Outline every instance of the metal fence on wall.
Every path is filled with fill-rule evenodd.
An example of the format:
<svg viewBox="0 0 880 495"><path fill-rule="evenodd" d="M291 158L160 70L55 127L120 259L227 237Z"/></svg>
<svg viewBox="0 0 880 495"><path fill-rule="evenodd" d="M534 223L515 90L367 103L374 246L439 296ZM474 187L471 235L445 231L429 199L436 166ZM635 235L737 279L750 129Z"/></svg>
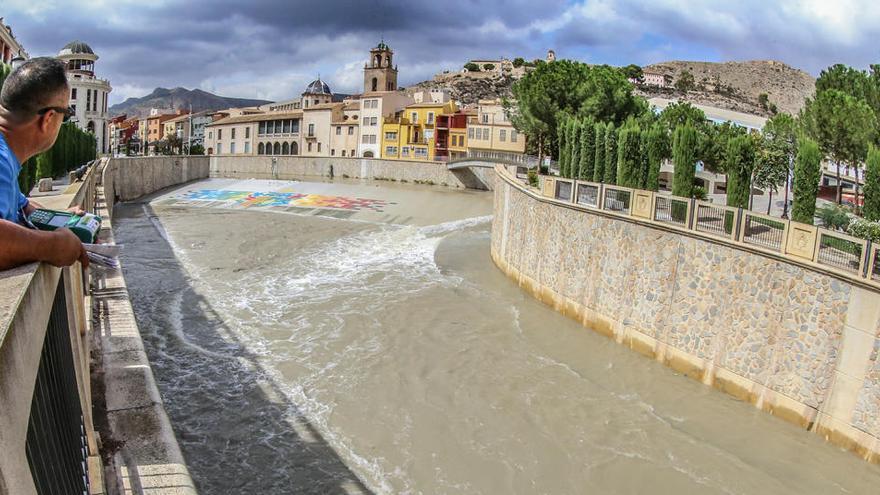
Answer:
<svg viewBox="0 0 880 495"><path fill-rule="evenodd" d="M686 227L690 205L690 200L668 196L655 195L653 219L657 222L671 224L681 227Z"/></svg>
<svg viewBox="0 0 880 495"><path fill-rule="evenodd" d="M631 209L631 191L608 186L604 187L604 194L603 209L615 212L628 214Z"/></svg>
<svg viewBox="0 0 880 495"><path fill-rule="evenodd" d="M785 222L762 215L757 215L750 212L744 212L744 217L742 235L741 240L745 243L759 246L777 251L781 251L785 240L786 226Z"/></svg>
<svg viewBox="0 0 880 495"><path fill-rule="evenodd" d="M580 184L579 182L578 187L577 203L583 205L593 207L599 207L599 202L600 186L597 184Z"/></svg>
<svg viewBox="0 0 880 495"><path fill-rule="evenodd" d="M723 207L697 201L694 225L695 230L730 239L734 235L736 224L736 209L728 207Z"/></svg>
<svg viewBox="0 0 880 495"><path fill-rule="evenodd" d="M819 263L854 273L859 273L862 265L862 261L865 251L865 242L861 240L850 238L846 236L824 232L819 233L817 260Z"/></svg>
<svg viewBox="0 0 880 495"><path fill-rule="evenodd" d="M75 375L64 286L61 279L54 299L37 374L37 379L32 400L25 447L25 451L38 495L52 495L89 494L87 460L89 456L82 409Z"/></svg>

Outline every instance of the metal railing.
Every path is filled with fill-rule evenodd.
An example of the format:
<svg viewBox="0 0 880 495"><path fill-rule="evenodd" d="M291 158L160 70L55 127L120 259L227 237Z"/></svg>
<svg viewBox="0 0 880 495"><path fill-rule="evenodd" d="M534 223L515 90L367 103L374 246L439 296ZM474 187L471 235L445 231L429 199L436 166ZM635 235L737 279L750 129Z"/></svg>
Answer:
<svg viewBox="0 0 880 495"><path fill-rule="evenodd" d="M690 211L690 201L686 199L662 195L655 195L654 205L653 220L662 223L671 224L680 227L687 227Z"/></svg>
<svg viewBox="0 0 880 495"><path fill-rule="evenodd" d="M709 203L698 201L695 208L694 230L729 239L735 238L736 226L737 208L716 205Z"/></svg>
<svg viewBox="0 0 880 495"><path fill-rule="evenodd" d="M601 190L601 184L593 183L577 183L577 203L586 206L597 208L600 206L599 201Z"/></svg>
<svg viewBox="0 0 880 495"><path fill-rule="evenodd" d="M554 198L561 200L570 201L572 200L573 182L561 180L557 180L555 183L555 187Z"/></svg>
<svg viewBox="0 0 880 495"><path fill-rule="evenodd" d="M89 451L76 377L70 339L66 297L62 278L58 284L41 354L31 407L25 446L25 452L36 489L38 494L89 494L88 459Z"/></svg>
<svg viewBox="0 0 880 495"><path fill-rule="evenodd" d="M860 274L862 270L864 257L866 250L866 241L843 234L830 232L823 229L818 234L818 249L816 255L816 262L825 265L853 273ZM877 269L876 265L872 271Z"/></svg>
<svg viewBox="0 0 880 495"><path fill-rule="evenodd" d="M781 252L784 246L786 230L786 222L783 220L750 212L743 212L743 225L741 235L741 241L745 243Z"/></svg>
<svg viewBox="0 0 880 495"><path fill-rule="evenodd" d="M624 188L620 188L606 185L603 189L604 189L602 209L614 212L626 214L630 214L631 208L632 191Z"/></svg>

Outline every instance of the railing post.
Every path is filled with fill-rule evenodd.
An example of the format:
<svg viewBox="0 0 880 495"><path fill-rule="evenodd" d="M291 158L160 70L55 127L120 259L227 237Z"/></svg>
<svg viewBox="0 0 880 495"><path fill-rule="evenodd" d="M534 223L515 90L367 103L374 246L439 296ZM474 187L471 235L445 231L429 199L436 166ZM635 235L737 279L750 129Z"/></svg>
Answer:
<svg viewBox="0 0 880 495"><path fill-rule="evenodd" d="M687 228L689 230L694 230L695 219L696 215L696 201L694 197L691 197L689 204L690 208Z"/></svg>
<svg viewBox="0 0 880 495"><path fill-rule="evenodd" d="M737 210L735 228L735 240L742 241L743 235L742 229L743 227L743 210L740 206Z"/></svg>

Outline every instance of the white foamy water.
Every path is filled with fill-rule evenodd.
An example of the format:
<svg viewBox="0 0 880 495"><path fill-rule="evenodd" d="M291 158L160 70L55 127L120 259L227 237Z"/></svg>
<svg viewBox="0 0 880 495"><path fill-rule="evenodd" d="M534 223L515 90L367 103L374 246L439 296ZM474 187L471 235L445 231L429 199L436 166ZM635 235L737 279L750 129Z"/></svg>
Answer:
<svg viewBox="0 0 880 495"><path fill-rule="evenodd" d="M128 246L123 262L138 317L170 416L202 493L697 493L748 494L871 493L880 483L878 469L827 445L819 439L634 354L527 297L492 265L488 255L490 216L477 215L421 226L341 221L317 217L185 208L140 208L130 204L116 220L117 238ZM454 203L425 189L423 202L404 214L454 207ZM488 214L488 198L468 196L467 201L482 201Z"/></svg>

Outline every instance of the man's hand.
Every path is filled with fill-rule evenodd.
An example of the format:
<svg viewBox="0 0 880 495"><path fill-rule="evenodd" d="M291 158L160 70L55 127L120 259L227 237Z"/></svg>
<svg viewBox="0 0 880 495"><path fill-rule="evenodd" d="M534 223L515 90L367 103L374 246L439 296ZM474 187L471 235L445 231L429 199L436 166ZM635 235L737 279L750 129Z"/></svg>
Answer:
<svg viewBox="0 0 880 495"><path fill-rule="evenodd" d="M82 209L81 205L77 205L75 206L69 207L67 211L74 214L78 216L82 216L86 214L86 211Z"/></svg>
<svg viewBox="0 0 880 495"><path fill-rule="evenodd" d="M71 265L78 260L83 264L83 267L87 267L89 263L87 253L79 238L68 229L57 229L51 232L51 247L47 254L46 262L58 267L62 267Z"/></svg>

